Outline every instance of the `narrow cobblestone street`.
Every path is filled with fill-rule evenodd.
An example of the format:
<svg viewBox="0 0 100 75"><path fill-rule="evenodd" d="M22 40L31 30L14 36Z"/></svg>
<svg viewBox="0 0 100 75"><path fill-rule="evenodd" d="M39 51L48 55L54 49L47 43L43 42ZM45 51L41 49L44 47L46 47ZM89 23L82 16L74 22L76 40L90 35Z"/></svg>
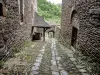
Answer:
<svg viewBox="0 0 100 75"><path fill-rule="evenodd" d="M8 70L8 74L13 75L18 75L16 74L21 75L88 75L84 69L84 67L79 65L77 66L74 61L76 60L73 56L70 50L64 50L64 49L56 40L52 38L53 39L46 39L46 42L41 41L37 41L32 43L27 47L23 48L25 49L18 53L17 53L15 58L12 58L8 60L5 64L5 68L9 69Z"/></svg>
<svg viewBox="0 0 100 75"><path fill-rule="evenodd" d="M68 57L68 56L62 49L59 43L56 43L58 42L54 39L51 39L47 40L46 44L44 44L41 48L40 53L38 54L34 64L33 65L31 75L89 75L85 73L86 74L82 74L81 70L80 72L79 69L75 66L76 65L72 62L74 58L72 58L72 60Z"/></svg>
<svg viewBox="0 0 100 75"><path fill-rule="evenodd" d="M100 0L0 0L0 75L100 75Z"/></svg>
<svg viewBox="0 0 100 75"><path fill-rule="evenodd" d="M32 66L32 71L31 75L88 75L86 72L86 70L84 70L84 67L79 65L77 67L74 62L75 58L72 57L73 55L72 56L71 51L68 51L69 53L68 54L63 49L59 43L56 43L58 42L54 39L50 39L48 40L47 41L45 45L43 45L43 46L41 50L40 49L40 54L37 56L36 63L35 62L33 68Z"/></svg>

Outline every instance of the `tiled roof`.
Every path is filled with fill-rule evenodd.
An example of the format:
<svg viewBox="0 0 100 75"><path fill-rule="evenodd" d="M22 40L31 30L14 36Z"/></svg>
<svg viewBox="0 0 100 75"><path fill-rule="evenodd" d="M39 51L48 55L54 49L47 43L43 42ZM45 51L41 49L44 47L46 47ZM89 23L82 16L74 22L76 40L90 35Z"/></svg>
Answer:
<svg viewBox="0 0 100 75"><path fill-rule="evenodd" d="M46 22L45 22L43 18L36 12L35 12L34 25L32 26L39 27L52 27Z"/></svg>

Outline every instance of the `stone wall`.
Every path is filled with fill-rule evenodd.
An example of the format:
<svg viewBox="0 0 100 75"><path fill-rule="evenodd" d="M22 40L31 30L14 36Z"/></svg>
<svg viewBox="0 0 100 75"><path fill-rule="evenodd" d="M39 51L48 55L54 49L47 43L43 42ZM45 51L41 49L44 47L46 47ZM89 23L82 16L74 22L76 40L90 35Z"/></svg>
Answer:
<svg viewBox="0 0 100 75"><path fill-rule="evenodd" d="M63 45L68 47L66 48L70 48L70 46L65 40L63 36L63 34L60 26L56 26L55 29L55 38L58 39L56 40L62 44Z"/></svg>
<svg viewBox="0 0 100 75"><path fill-rule="evenodd" d="M1 29L0 30L1 34L0 32L1 36L0 35L1 40L0 38L1 43L0 44L4 46L5 47L3 51L4 52L4 50L7 50L6 53L3 53L1 51L1 54L9 54L7 56L11 54L9 53L13 52L11 50L13 49L11 49L13 46L16 41L17 43L16 39L17 41L17 37L15 36L17 36L16 31L17 30L20 28L19 19L18 3L17 1L9 0L7 0L4 4L3 0L0 0L2 3L4 8L4 6L5 6L7 10L6 13L8 14L4 17L5 16L0 16L1 21L0 22L1 23L0 26ZM3 57L5 57L4 55Z"/></svg>
<svg viewBox="0 0 100 75"><path fill-rule="evenodd" d="M86 1L88 0L85 0L81 1L83 0L78 1L78 0L76 2L73 0L63 0L62 5L62 16L61 31L62 35L64 39L67 43L67 44L71 45L72 31L72 26L75 25L76 22L77 27L76 25L76 27L80 28L78 30L77 45L78 45L77 48L78 49L82 51L83 51L83 53L88 55L92 54L90 55L93 56L100 57L98 56L100 51L99 52L100 46L100 41L99 43L100 33L99 20L97 17L96 19L92 17L90 13L89 13L91 9L96 9L100 8L100 4L99 6L100 1L90 0ZM78 16L79 24L78 26L75 19L74 24L72 23L71 24L71 19L72 11L74 11L74 9L77 13L76 13ZM97 55L94 55L95 54Z"/></svg>
<svg viewBox="0 0 100 75"><path fill-rule="evenodd" d="M0 55L2 54L6 54L3 56L0 56L0 59L5 57L6 55L6 59L8 56L12 56L15 49L21 47L21 44L25 41L29 40L30 38L31 32L31 28L33 24L34 16L33 10L34 11L36 11L32 8L34 8L34 0L24 0L23 4L23 8L22 10L24 11L23 16L23 22L21 22L20 17L20 11L19 0L0 0L0 4L1 2L6 9L6 11L7 15L5 16L0 16L0 45L3 45L4 47L3 49L3 46L0 50L1 50Z"/></svg>
<svg viewBox="0 0 100 75"><path fill-rule="evenodd" d="M80 27L79 25L78 39L77 44L79 44L79 45L78 49L82 51L83 53L84 54L89 55L95 58L96 56L97 58L100 57L100 50L99 52L100 48L100 40L99 42L100 34L100 28L99 23L100 25L100 19L97 17L100 17L95 14L91 15L90 10L93 9L99 9L100 7L100 1L91 0L93 1L89 0L91 1L81 2L77 5L76 9L78 12L80 24L79 23ZM96 18L92 16L97 16ZM100 12L99 13L100 15Z"/></svg>
<svg viewBox="0 0 100 75"><path fill-rule="evenodd" d="M94 63L95 62L99 67L98 63L99 65L100 59L99 60L100 56L100 39L99 41L100 35L100 18L99 20L100 14L100 1L98 0L63 0L62 3L62 17L61 26L61 30L60 34L62 38L59 38L61 43L62 43L69 48L71 48L72 32L72 27L74 27L78 29L76 44L76 48L75 51L79 51L84 55L91 59L92 60L89 60L90 63ZM96 68L98 66L95 66L95 70ZM96 10L93 10L94 9Z"/></svg>

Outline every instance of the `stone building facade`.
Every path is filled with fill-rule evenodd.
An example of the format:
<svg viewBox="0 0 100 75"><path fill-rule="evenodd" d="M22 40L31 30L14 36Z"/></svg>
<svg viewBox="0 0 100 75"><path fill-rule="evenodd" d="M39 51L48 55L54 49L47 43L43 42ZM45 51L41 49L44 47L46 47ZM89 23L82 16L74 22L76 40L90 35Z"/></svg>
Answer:
<svg viewBox="0 0 100 75"><path fill-rule="evenodd" d="M29 40L30 40L31 35L31 31L33 23L34 17L34 13L36 9L37 6L35 5L37 4L36 1L37 0L0 0L0 60L4 58L4 59L8 57L8 56L12 56L14 51L16 48L21 47L21 44L26 41Z"/></svg>
<svg viewBox="0 0 100 75"><path fill-rule="evenodd" d="M99 72L100 67L99 69L96 69L100 61L100 33L100 1L98 0L62 0L62 17L61 26L61 30L60 30L57 28L61 34L59 35L61 36L57 36L60 42L66 46L74 51L74 52L79 51L84 55L88 57L89 58L91 58L90 62L92 63L95 62L96 64L95 69L96 73ZM94 69L93 70L94 72Z"/></svg>

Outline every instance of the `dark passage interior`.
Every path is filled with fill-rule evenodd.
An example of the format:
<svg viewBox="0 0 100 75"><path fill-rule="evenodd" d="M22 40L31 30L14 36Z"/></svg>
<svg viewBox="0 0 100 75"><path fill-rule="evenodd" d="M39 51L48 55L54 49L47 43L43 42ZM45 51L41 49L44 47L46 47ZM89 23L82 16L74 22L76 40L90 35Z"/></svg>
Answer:
<svg viewBox="0 0 100 75"><path fill-rule="evenodd" d="M76 49L77 36L78 30L77 28L73 27L72 30L72 36L71 45Z"/></svg>
<svg viewBox="0 0 100 75"><path fill-rule="evenodd" d="M0 16L3 16L3 7L1 2L0 5Z"/></svg>

